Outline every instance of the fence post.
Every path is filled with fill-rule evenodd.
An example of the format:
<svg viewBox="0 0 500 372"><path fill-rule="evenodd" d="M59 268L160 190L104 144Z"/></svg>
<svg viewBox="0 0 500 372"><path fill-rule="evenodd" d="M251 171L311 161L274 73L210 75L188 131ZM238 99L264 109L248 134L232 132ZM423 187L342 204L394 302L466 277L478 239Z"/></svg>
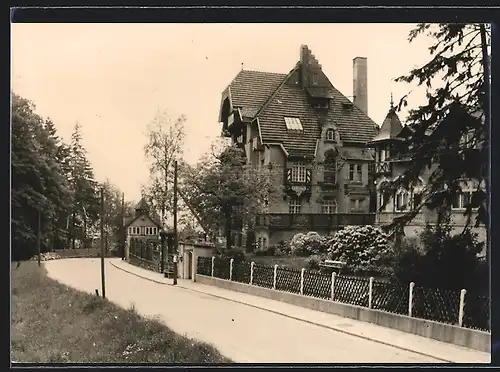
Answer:
<svg viewBox="0 0 500 372"><path fill-rule="evenodd" d="M303 295L304 284L304 280L305 268L302 268L301 271L300 289L300 294Z"/></svg>
<svg viewBox="0 0 500 372"><path fill-rule="evenodd" d="M371 277L369 279L369 284L368 301L368 308L372 309L373 291L373 285L374 279L375 278Z"/></svg>
<svg viewBox="0 0 500 372"><path fill-rule="evenodd" d="M336 272L332 272L331 279L331 299L333 302L334 298L334 292L335 284Z"/></svg>
<svg viewBox="0 0 500 372"><path fill-rule="evenodd" d="M276 263L274 266L273 284L273 290L276 290L277 274L277 270L278 266Z"/></svg>
<svg viewBox="0 0 500 372"><path fill-rule="evenodd" d="M254 264L255 264L252 260L251 264L250 277L250 283L248 284L252 285L253 283L254 266Z"/></svg>
<svg viewBox="0 0 500 372"><path fill-rule="evenodd" d="M462 289L460 293L459 313L459 317L458 321L460 328L463 324L464 312L465 303L466 289Z"/></svg>
<svg viewBox="0 0 500 372"><path fill-rule="evenodd" d="M211 263L211 275L213 278L214 274L214 270L215 256L212 256Z"/></svg>
<svg viewBox="0 0 500 372"><path fill-rule="evenodd" d="M408 316L411 317L412 317L413 301L413 292L415 284L414 282L410 282L409 287L409 295L408 312Z"/></svg>
<svg viewBox="0 0 500 372"><path fill-rule="evenodd" d="M232 281L233 268L233 264L234 260L232 257L230 260L230 267L229 280Z"/></svg>

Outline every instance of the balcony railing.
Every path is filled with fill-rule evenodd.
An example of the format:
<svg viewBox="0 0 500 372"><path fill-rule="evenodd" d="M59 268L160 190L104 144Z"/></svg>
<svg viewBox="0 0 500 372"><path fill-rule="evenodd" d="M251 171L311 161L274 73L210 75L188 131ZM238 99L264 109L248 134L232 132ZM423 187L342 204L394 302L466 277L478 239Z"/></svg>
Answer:
<svg viewBox="0 0 500 372"><path fill-rule="evenodd" d="M266 226L277 229L298 228L319 229L333 229L351 225L371 225L375 223L375 214L367 213L328 214L297 214L278 213L262 215L257 217L256 225L260 227Z"/></svg>
<svg viewBox="0 0 500 372"><path fill-rule="evenodd" d="M377 162L375 165L375 172L379 174L383 174L390 173L392 169L391 164L390 162L386 161L382 162Z"/></svg>

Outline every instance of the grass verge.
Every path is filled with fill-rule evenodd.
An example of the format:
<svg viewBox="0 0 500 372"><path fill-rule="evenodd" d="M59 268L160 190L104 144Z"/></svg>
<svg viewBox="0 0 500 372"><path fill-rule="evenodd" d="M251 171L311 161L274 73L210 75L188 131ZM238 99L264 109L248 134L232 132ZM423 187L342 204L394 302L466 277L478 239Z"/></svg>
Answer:
<svg viewBox="0 0 500 372"><path fill-rule="evenodd" d="M231 362L211 346L177 334L158 321L144 318L137 314L134 308L123 309L100 297L75 290L49 278L44 267L39 268L36 262L26 261L17 266L15 262L11 269L12 292L11 351L11 359L17 362L46 363L225 363Z"/></svg>

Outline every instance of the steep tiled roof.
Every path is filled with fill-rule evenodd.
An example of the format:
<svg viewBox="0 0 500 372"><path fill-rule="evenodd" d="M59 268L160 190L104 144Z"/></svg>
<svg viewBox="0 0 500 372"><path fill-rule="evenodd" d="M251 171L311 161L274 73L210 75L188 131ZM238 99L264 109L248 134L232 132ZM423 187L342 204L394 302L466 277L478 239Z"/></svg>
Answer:
<svg viewBox="0 0 500 372"><path fill-rule="evenodd" d="M320 138L319 114L311 105L308 99L307 94L300 86L287 84L283 82L278 88L273 97L269 100L258 114L263 143L281 142L290 155L307 156L314 156L316 140ZM337 126L342 141L354 143L364 144L371 140L376 134L376 124L337 90L331 85L328 94L333 97L328 114L327 120ZM283 117L298 117L303 125L303 132L287 131Z"/></svg>
<svg viewBox="0 0 500 372"><path fill-rule="evenodd" d="M263 143L282 143L286 150L292 155L300 155L313 156L316 144L316 140L320 138L319 115L308 100L308 93L298 85L287 84L287 80L292 76L293 72L299 68L299 64L288 74L283 74L244 70L240 71L230 85L231 96L233 107L239 107L244 117L251 118L258 117ZM317 88L309 87L309 94L324 96L328 96L332 98L327 120L337 126L342 142L365 144L377 135L378 127L372 120L341 93L329 82L329 87L323 88ZM285 124L284 117L298 117L301 121L303 128L303 132L287 131Z"/></svg>
<svg viewBox="0 0 500 372"><path fill-rule="evenodd" d="M245 70L241 70L230 84L231 98L233 107L237 107L242 108L242 115L249 118L253 118L258 111L269 97L277 88L286 76L286 74L255 71Z"/></svg>

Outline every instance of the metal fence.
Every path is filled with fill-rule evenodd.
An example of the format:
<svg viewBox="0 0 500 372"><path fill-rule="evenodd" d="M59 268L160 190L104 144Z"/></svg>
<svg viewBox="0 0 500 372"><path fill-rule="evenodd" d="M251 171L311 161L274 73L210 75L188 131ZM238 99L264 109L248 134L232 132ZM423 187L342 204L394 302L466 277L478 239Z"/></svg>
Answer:
<svg viewBox="0 0 500 372"><path fill-rule="evenodd" d="M149 240L131 239L129 249L129 259L131 264L145 268L154 271L161 272L161 258L160 245L157 241Z"/></svg>
<svg viewBox="0 0 500 372"><path fill-rule="evenodd" d="M235 262L231 259L219 257L199 257L197 263L197 273L200 274L276 290L283 291L370 308L387 312L404 315L486 331L490 331L490 301L488 297L468 293L464 288L461 292L444 289L423 287L412 283L405 285L389 281L382 281L371 278L350 277L334 274L327 274L317 271L300 270L287 267L269 266L250 262Z"/></svg>

